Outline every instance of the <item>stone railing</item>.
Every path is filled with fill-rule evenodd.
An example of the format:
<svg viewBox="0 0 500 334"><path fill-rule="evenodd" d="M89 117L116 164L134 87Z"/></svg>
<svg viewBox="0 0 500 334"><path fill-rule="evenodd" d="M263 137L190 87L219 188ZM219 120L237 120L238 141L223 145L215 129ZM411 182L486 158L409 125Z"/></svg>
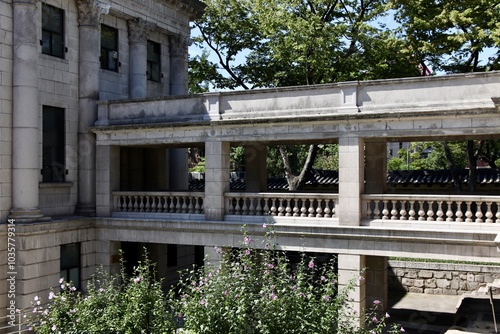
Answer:
<svg viewBox="0 0 500 334"><path fill-rule="evenodd" d="M266 215L275 216L306 217L327 218L334 218L338 205L338 194L308 193L225 193L226 205L226 214L231 215L247 215L262 216Z"/></svg>
<svg viewBox="0 0 500 334"><path fill-rule="evenodd" d="M204 214L204 209L203 205L204 199L204 192L126 192L120 191L118 192L113 192L114 208L114 212L146 212L169 213L177 213Z"/></svg>
<svg viewBox="0 0 500 334"><path fill-rule="evenodd" d="M472 196L450 195L398 195L385 194L381 195L362 195L364 216L369 219L376 219L406 221L404 220L462 222L493 223L500 223L500 197L496 196Z"/></svg>

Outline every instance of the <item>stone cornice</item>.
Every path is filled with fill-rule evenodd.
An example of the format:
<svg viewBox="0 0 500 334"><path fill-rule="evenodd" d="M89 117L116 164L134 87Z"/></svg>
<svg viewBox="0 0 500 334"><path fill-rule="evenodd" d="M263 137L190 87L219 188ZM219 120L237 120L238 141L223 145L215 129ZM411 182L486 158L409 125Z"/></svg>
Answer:
<svg viewBox="0 0 500 334"><path fill-rule="evenodd" d="M202 17L206 5L201 2L197 0L164 0L165 2L170 4L174 6L178 9L186 13L188 13L189 19L194 20Z"/></svg>

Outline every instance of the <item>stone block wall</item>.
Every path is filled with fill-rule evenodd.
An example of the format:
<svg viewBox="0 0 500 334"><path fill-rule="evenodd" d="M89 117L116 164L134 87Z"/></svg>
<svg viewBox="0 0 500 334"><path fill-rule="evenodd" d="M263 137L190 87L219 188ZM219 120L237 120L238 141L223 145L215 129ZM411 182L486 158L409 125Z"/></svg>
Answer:
<svg viewBox="0 0 500 334"><path fill-rule="evenodd" d="M389 291L404 291L418 293L449 295L458 295L476 290L481 286L485 285L492 282L496 279L500 278L500 266L445 263L398 261L390 260L388 273L389 287Z"/></svg>
<svg viewBox="0 0 500 334"><path fill-rule="evenodd" d="M11 2L1 1L0 4L0 96L0 223L6 223L12 201L11 194L12 182L11 178L12 160L12 36L13 30L12 11Z"/></svg>

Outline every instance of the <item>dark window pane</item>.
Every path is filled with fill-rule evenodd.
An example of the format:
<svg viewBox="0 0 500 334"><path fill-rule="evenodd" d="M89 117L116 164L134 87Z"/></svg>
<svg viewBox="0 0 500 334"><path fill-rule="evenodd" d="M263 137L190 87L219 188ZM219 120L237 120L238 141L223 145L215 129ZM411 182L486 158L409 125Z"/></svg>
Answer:
<svg viewBox="0 0 500 334"><path fill-rule="evenodd" d="M62 9L51 6L50 5L42 4L42 53L63 58L64 54L64 12Z"/></svg>
<svg viewBox="0 0 500 334"><path fill-rule="evenodd" d="M60 273L62 278L67 282L72 282L75 288L80 289L80 243L74 243L70 244L61 245L60 252Z"/></svg>
<svg viewBox="0 0 500 334"><path fill-rule="evenodd" d="M101 25L101 50L100 54L101 58L101 68L114 71L118 71L118 30L105 25Z"/></svg>
<svg viewBox="0 0 500 334"><path fill-rule="evenodd" d="M161 63L160 61L161 57L161 52L160 54L161 47L159 43L148 41L147 44L147 75L149 80L156 81L160 81Z"/></svg>
<svg viewBox="0 0 500 334"><path fill-rule="evenodd" d="M43 158L43 167L42 172L43 178L43 182L65 182L65 126L64 109L55 107L43 106L43 132L42 136Z"/></svg>

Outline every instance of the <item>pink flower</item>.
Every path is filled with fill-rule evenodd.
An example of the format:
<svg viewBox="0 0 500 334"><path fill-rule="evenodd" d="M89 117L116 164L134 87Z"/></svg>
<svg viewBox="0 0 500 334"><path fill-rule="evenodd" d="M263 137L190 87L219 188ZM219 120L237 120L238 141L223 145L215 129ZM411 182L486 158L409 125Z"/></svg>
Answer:
<svg viewBox="0 0 500 334"><path fill-rule="evenodd" d="M308 266L310 269L314 268L314 262L312 261L310 261L308 265Z"/></svg>
<svg viewBox="0 0 500 334"><path fill-rule="evenodd" d="M64 278L60 278L59 282L61 285L64 281Z"/></svg>
<svg viewBox="0 0 500 334"><path fill-rule="evenodd" d="M134 278L134 282L137 283L139 283L142 279L143 278L139 276L139 277Z"/></svg>
<svg viewBox="0 0 500 334"><path fill-rule="evenodd" d="M271 297L273 300L277 300L277 298L278 298L276 294L272 293L271 296Z"/></svg>
<svg viewBox="0 0 500 334"><path fill-rule="evenodd" d="M268 266L269 269L273 269L274 267L275 266L271 263L269 263Z"/></svg>
<svg viewBox="0 0 500 334"><path fill-rule="evenodd" d="M378 322L378 318L374 316L372 319L373 322L376 323Z"/></svg>
<svg viewBox="0 0 500 334"><path fill-rule="evenodd" d="M246 249L245 253L247 256L250 255L250 250L248 249Z"/></svg>
<svg viewBox="0 0 500 334"><path fill-rule="evenodd" d="M373 303L375 305L379 305L381 303L380 300L374 300Z"/></svg>
<svg viewBox="0 0 500 334"><path fill-rule="evenodd" d="M390 318L389 312L388 314L386 311L385 316L385 318Z"/></svg>
<svg viewBox="0 0 500 334"><path fill-rule="evenodd" d="M400 329L401 332L405 332L405 330L402 326Z"/></svg>
<svg viewBox="0 0 500 334"><path fill-rule="evenodd" d="M321 281L326 281L326 277L325 276L321 276Z"/></svg>
<svg viewBox="0 0 500 334"><path fill-rule="evenodd" d="M246 245L248 245L253 242L253 239L249 238L251 237L246 236L244 239L245 246Z"/></svg>
<svg viewBox="0 0 500 334"><path fill-rule="evenodd" d="M205 300L201 300L200 303L202 306L206 304Z"/></svg>
<svg viewBox="0 0 500 334"><path fill-rule="evenodd" d="M329 301L329 297L330 296L326 295L322 298L327 302Z"/></svg>
<svg viewBox="0 0 500 334"><path fill-rule="evenodd" d="M292 288L293 291L297 290L297 286L295 284Z"/></svg>
<svg viewBox="0 0 500 334"><path fill-rule="evenodd" d="M269 226L265 223L263 225L264 230L265 229Z"/></svg>

